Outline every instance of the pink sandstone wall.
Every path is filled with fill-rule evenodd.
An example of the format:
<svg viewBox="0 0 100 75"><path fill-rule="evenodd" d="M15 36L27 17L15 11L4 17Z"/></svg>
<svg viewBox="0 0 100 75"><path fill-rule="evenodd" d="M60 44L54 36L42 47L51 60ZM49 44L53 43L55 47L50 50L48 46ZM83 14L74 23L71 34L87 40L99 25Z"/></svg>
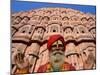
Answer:
<svg viewBox="0 0 100 75"><path fill-rule="evenodd" d="M87 58L90 52L92 52L94 55L95 57L96 45L96 19L95 15L88 13L83 13L83 12L72 9L66 8L41 8L39 9L32 10L25 12L21 11L23 12L13 13L12 16L12 23L11 28L12 32L12 64L16 63L15 62L13 59L14 54L18 49L20 50L29 58L30 64L32 64L32 66L30 68L31 72L37 72L38 67L48 62L49 60L49 56L48 58L49 53L47 49L47 41L50 36L55 34L59 34L63 36L65 40L66 45L65 56L65 61L69 62L71 64L76 67L77 70L82 70L83 68L83 63ZM33 58L32 57L28 57L29 56L27 55L31 53L37 56ZM95 63L93 68L95 69Z"/></svg>

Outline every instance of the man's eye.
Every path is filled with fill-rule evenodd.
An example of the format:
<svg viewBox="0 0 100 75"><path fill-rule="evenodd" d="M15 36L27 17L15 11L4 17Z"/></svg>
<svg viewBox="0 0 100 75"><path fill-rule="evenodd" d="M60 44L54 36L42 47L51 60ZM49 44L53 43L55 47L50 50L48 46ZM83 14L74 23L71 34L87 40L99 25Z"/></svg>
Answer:
<svg viewBox="0 0 100 75"><path fill-rule="evenodd" d="M58 45L60 49L64 49L64 46L61 44Z"/></svg>
<svg viewBox="0 0 100 75"><path fill-rule="evenodd" d="M52 45L52 48L58 47L56 45Z"/></svg>
<svg viewBox="0 0 100 75"><path fill-rule="evenodd" d="M59 47L63 47L63 45L61 44L59 44Z"/></svg>

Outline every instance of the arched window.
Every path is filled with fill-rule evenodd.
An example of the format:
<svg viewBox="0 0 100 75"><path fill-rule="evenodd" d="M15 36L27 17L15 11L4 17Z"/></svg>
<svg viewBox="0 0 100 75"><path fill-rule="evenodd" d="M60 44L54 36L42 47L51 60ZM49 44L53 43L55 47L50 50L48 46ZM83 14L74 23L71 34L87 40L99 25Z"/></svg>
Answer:
<svg viewBox="0 0 100 75"><path fill-rule="evenodd" d="M42 19L42 20L49 21L51 19L47 16L44 16Z"/></svg>
<svg viewBox="0 0 100 75"><path fill-rule="evenodd" d="M62 14L67 14L69 12L65 11L62 11Z"/></svg>
<svg viewBox="0 0 100 75"><path fill-rule="evenodd" d="M65 29L65 33L67 34L68 33L72 33L72 31L73 33L72 28L69 27Z"/></svg>
<svg viewBox="0 0 100 75"><path fill-rule="evenodd" d="M76 16L71 16L71 20L73 21L77 21L79 18Z"/></svg>
<svg viewBox="0 0 100 75"><path fill-rule="evenodd" d="M88 31L86 27L82 26L78 26L78 28L81 34L82 33L87 33Z"/></svg>
<svg viewBox="0 0 100 75"><path fill-rule="evenodd" d="M80 27L79 31L80 29L80 33L85 33L85 32L84 28Z"/></svg>
<svg viewBox="0 0 100 75"><path fill-rule="evenodd" d="M75 26L73 31L75 34L79 34L80 33L78 28L76 27Z"/></svg>
<svg viewBox="0 0 100 75"><path fill-rule="evenodd" d="M97 29L93 28L89 31L93 34L96 34L96 30Z"/></svg>
<svg viewBox="0 0 100 75"><path fill-rule="evenodd" d="M64 21L68 20L70 19L66 16L61 19Z"/></svg>
<svg viewBox="0 0 100 75"><path fill-rule="evenodd" d="M43 28L37 28L36 31L37 33L42 34L44 32Z"/></svg>
<svg viewBox="0 0 100 75"><path fill-rule="evenodd" d="M47 14L51 14L53 12L49 10L46 11Z"/></svg>
<svg viewBox="0 0 100 75"><path fill-rule="evenodd" d="M41 18L42 17L38 15L34 15L32 18L32 20L40 20Z"/></svg>
<svg viewBox="0 0 100 75"><path fill-rule="evenodd" d="M14 24L19 24L21 22L22 18L19 16L18 15L15 19L13 24L16 25Z"/></svg>
<svg viewBox="0 0 100 75"><path fill-rule="evenodd" d="M51 28L50 32L58 32L58 26L51 26Z"/></svg>
<svg viewBox="0 0 100 75"><path fill-rule="evenodd" d="M60 20L61 18L62 17L53 15L52 17L51 15L51 20Z"/></svg>
<svg viewBox="0 0 100 75"><path fill-rule="evenodd" d="M28 33L30 28L27 26L23 27L22 27L20 31L22 33Z"/></svg>
<svg viewBox="0 0 100 75"><path fill-rule="evenodd" d="M24 16L23 19L23 20L27 22L31 19L27 16Z"/></svg>
<svg viewBox="0 0 100 75"><path fill-rule="evenodd" d="M25 25L26 24L27 24L30 19L29 17L25 16L22 18L21 24Z"/></svg>
<svg viewBox="0 0 100 75"><path fill-rule="evenodd" d="M34 29L33 30L34 26L33 24L32 26L28 27L30 28L28 33L31 34L32 33Z"/></svg>
<svg viewBox="0 0 100 75"><path fill-rule="evenodd" d="M82 18L81 19L82 22L87 22L89 20L85 17L84 17Z"/></svg>
<svg viewBox="0 0 100 75"><path fill-rule="evenodd" d="M91 17L89 18L88 19L89 22L93 22L95 20Z"/></svg>

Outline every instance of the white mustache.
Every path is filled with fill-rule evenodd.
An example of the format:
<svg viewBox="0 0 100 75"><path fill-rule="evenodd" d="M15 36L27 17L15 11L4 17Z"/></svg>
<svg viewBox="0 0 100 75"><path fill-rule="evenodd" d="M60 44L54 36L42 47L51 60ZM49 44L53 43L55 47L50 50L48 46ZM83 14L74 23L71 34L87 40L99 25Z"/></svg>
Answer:
<svg viewBox="0 0 100 75"><path fill-rule="evenodd" d="M62 55L64 54L61 52L55 52L53 55L59 54Z"/></svg>

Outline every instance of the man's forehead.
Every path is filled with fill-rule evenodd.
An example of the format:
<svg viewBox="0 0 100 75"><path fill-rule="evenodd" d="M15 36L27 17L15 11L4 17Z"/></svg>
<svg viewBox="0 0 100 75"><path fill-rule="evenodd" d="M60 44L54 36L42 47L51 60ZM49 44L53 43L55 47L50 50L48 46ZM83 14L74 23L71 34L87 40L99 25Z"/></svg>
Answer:
<svg viewBox="0 0 100 75"><path fill-rule="evenodd" d="M61 40L58 40L56 41L51 45L59 44L63 44Z"/></svg>

